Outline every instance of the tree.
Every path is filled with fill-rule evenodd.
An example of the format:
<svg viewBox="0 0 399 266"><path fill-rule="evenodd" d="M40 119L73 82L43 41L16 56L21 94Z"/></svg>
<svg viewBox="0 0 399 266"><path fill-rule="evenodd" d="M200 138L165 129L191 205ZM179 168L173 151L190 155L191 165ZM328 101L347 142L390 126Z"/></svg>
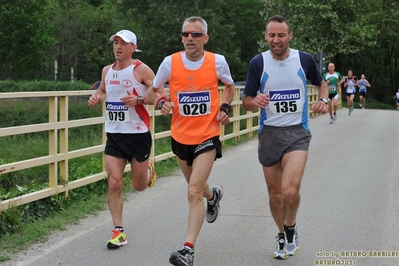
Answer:
<svg viewBox="0 0 399 266"><path fill-rule="evenodd" d="M175 1L156 0L152 1L147 1L123 2L121 6L122 10L136 10L135 21L129 23L132 27L133 31L137 30L139 46L143 49L143 54L135 54L156 71L163 58L168 55L183 49L180 33L184 19L194 15L203 17L208 22L208 33L210 37L210 41L205 48L210 51L224 55L230 66L234 79L244 79L246 74L246 67L249 61L258 51L258 41L261 36L261 29L264 25L264 21L259 12L262 6L262 0L250 1L252 0L228 1L215 0Z"/></svg>
<svg viewBox="0 0 399 266"><path fill-rule="evenodd" d="M7 79L13 78L22 79L29 79L38 72L43 73L46 62L45 57L45 51L56 42L52 35L53 29L47 20L47 15L48 2L45 0L32 0L28 1L20 0L9 1L1 0L0 3L0 79Z"/></svg>

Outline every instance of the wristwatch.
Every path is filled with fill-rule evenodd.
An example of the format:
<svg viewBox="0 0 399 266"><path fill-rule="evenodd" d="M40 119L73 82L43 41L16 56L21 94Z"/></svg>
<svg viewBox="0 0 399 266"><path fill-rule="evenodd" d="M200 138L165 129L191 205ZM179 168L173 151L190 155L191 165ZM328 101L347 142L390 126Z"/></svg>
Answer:
<svg viewBox="0 0 399 266"><path fill-rule="evenodd" d="M328 104L328 99L326 98L320 98L319 101L321 101L325 103L326 104Z"/></svg>
<svg viewBox="0 0 399 266"><path fill-rule="evenodd" d="M137 100L137 104L144 104L144 98L142 96L138 96Z"/></svg>

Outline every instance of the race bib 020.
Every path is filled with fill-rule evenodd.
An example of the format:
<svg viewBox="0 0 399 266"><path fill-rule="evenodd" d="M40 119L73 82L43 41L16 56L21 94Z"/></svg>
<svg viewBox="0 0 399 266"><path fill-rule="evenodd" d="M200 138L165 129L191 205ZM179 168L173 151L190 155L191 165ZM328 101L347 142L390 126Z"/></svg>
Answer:
<svg viewBox="0 0 399 266"><path fill-rule="evenodd" d="M129 111L127 106L124 103L120 102L106 102L106 116L108 121L111 122L126 122L130 121Z"/></svg>
<svg viewBox="0 0 399 266"><path fill-rule="evenodd" d="M269 91L270 102L269 103L269 109L272 113L276 114L295 113L302 112L303 106L302 96L299 89L291 89L285 90Z"/></svg>
<svg viewBox="0 0 399 266"><path fill-rule="evenodd" d="M202 91L198 92L178 92L178 104L180 115L185 116L199 116L206 115L210 113L211 106L211 102L210 91Z"/></svg>

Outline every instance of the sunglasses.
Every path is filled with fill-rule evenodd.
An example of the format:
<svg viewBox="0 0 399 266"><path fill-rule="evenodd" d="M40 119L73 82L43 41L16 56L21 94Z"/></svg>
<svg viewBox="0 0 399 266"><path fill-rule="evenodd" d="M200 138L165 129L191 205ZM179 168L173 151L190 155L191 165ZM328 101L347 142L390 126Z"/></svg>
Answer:
<svg viewBox="0 0 399 266"><path fill-rule="evenodd" d="M193 38L197 38L201 37L205 35L203 32L195 31L184 31L180 34L184 37L189 37L190 33Z"/></svg>

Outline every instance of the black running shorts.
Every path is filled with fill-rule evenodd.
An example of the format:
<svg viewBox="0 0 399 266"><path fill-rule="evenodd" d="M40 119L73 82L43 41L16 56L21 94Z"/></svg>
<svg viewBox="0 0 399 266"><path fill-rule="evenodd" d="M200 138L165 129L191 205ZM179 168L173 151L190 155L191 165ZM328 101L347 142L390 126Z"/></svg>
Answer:
<svg viewBox="0 0 399 266"><path fill-rule="evenodd" d="M150 131L144 133L129 134L111 133L107 133L107 140L105 148L105 154L116 157L121 158L126 158L130 163L133 157L139 162L142 162L148 159L151 151L152 140Z"/></svg>
<svg viewBox="0 0 399 266"><path fill-rule="evenodd" d="M216 149L216 155L215 160L222 157L221 143L218 135L205 141L197 145L187 145L177 142L175 139L171 138L171 144L173 153L180 159L187 162L187 166L192 166L194 159L199 155L207 151L211 150Z"/></svg>

